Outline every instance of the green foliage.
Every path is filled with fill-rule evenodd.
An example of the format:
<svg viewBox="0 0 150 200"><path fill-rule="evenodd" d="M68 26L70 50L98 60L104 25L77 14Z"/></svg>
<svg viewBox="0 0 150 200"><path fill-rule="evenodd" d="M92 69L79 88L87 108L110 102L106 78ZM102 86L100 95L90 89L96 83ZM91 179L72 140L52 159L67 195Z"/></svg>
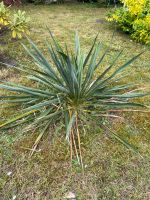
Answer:
<svg viewBox="0 0 150 200"><path fill-rule="evenodd" d="M150 14L148 15L143 19L136 19L133 24L133 29L135 30L132 35L132 37L138 41L141 41L147 44L150 44Z"/></svg>
<svg viewBox="0 0 150 200"><path fill-rule="evenodd" d="M0 30L2 26L7 26L9 23L9 9L5 6L3 2L1 2L0 5Z"/></svg>
<svg viewBox="0 0 150 200"><path fill-rule="evenodd" d="M23 38L21 37L25 34L29 34L29 24L30 18L26 16L26 15L25 11L18 10L17 12L12 15L9 11L9 9L5 6L3 2L1 2L0 5L0 27L2 28L7 27L11 32L12 39L13 38Z"/></svg>
<svg viewBox="0 0 150 200"><path fill-rule="evenodd" d="M109 12L107 20L113 22L111 21L116 22L117 22L123 31L127 33L131 33L133 32L132 23L133 22L135 17L130 15L129 12L126 12L124 7L120 7L120 8L113 10L110 14Z"/></svg>
<svg viewBox="0 0 150 200"><path fill-rule="evenodd" d="M14 14L14 18L13 19L10 23L10 28L12 32L12 37L14 38L19 37L17 38L22 38L22 36L24 33L29 34L28 27L29 29L28 24L30 20L30 18L28 17L26 17L26 15L25 11L22 11L18 10L17 13Z"/></svg>
<svg viewBox="0 0 150 200"><path fill-rule="evenodd" d="M124 6L120 8L115 9L114 11L108 14L108 16L107 20L112 22L116 22L121 28L123 31L128 33L132 35L130 36L137 41L142 42L146 44L150 44L150 2L147 0L142 0L141 3L136 2L127 0L122 0L122 1L124 4Z"/></svg>
<svg viewBox="0 0 150 200"><path fill-rule="evenodd" d="M30 49L23 45L25 49L32 58L35 63L36 68L35 69L23 66L19 66L17 69L27 74L28 74L27 79L34 82L31 87L24 86L9 82L1 81L0 88L11 91L11 94L7 96L1 96L1 103L15 104L21 106L20 113L6 122L1 123L0 128L10 128L25 123L29 123L30 125L27 129L33 128L42 130L33 147L35 149L43 135L49 128L53 124L59 126L60 122L64 122L66 129L66 138L70 145L71 153L72 153L74 147L74 153L78 161L82 164L81 150L80 145L80 136L79 132L84 126L89 118L95 118L99 120L103 117L107 116L114 117L119 117L111 113L115 110L121 110L136 107L144 107L143 105L136 103L130 101L131 99L147 95L147 92L140 92L140 89L135 89L135 85L131 84L119 84L119 80L123 78L122 72L129 67L129 65L141 55L141 53L132 58L127 62L116 69L114 66L116 62L120 57L121 53L117 54L108 67L103 71L97 74L97 69L101 66L109 49L108 47L105 52L101 43L96 43L97 37L95 39L89 51L86 56L81 52L78 34L76 34L75 41L75 51L73 54L67 46L63 49L50 32L54 44L47 42L47 48L51 59L51 63L47 59L36 45L29 38L28 40L32 49ZM111 132L118 141L129 147L131 146L124 140L119 137L115 133Z"/></svg>

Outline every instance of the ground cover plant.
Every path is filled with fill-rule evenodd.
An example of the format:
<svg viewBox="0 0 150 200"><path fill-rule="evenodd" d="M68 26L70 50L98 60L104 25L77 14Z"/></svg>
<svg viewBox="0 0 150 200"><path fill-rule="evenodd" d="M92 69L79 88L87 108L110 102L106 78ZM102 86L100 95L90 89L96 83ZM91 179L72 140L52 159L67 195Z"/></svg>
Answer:
<svg viewBox="0 0 150 200"><path fill-rule="evenodd" d="M131 37L136 40L136 41L145 43L146 44L150 44L150 4L149 0L134 1L126 0L122 0L122 2L124 5L123 7L117 8L111 13L110 13L108 17L108 21L115 22L119 25L124 32L131 34Z"/></svg>
<svg viewBox="0 0 150 200"><path fill-rule="evenodd" d="M1 131L0 140L0 168L1 172L0 183L0 196L4 199L11 199L16 196L19 199L52 199L56 200L65 198L67 191L75 191L79 199L149 199L149 177L150 173L149 160L149 112L132 112L118 112L120 118L105 118L103 124L109 127L122 138L127 138L130 143L138 147L142 158L129 150L112 138L108 139L111 135L107 129L103 129L95 120L88 122L86 129L87 134L81 136L81 144L84 157L84 163L85 169L84 176L81 175L81 170L77 165L75 160L73 160L72 171L68 170L70 165L70 157L69 148L62 137L62 131L56 126L50 128L50 134L44 136L41 142L30 159L29 154L32 150L31 148L40 132L36 131L33 133L29 131L28 133L22 131L24 126L19 127L15 127L9 130ZM31 17L31 37L42 51L46 57L49 57L46 46L44 42L45 38L50 38L46 26L50 27L53 33L60 42L63 47L65 40L73 52L74 44L73 39L75 30L78 30L81 37L83 51L87 53L91 46L94 36L99 32L97 40L106 45L105 48L109 45L113 30L111 26L104 20L108 9L104 8L97 8L93 5L63 4L65 5L43 6L33 6L29 5L22 8ZM105 70L110 60L115 55L122 49L124 49L120 60L116 64L113 69L115 70L120 66L127 62L129 56L132 57L147 49L146 46L130 41L129 37L120 32L116 32L113 41L101 67L96 73L101 73L101 70ZM137 83L137 87L148 87L149 75L149 51L147 50L128 68L130 76L122 78L122 85L131 82ZM12 41L8 43L4 40L0 48L15 60L16 60L32 69L35 67L31 59L26 53L19 41ZM18 83L19 82L29 87L32 87L37 84L25 80L27 78L23 76L16 69L2 66L0 73L1 80ZM19 113L20 107L14 107L7 109L1 105L1 122L8 119L12 115ZM137 103L145 104L149 105L149 97L146 96L136 100ZM9 92L1 90L1 95L8 95ZM23 42L30 49L29 43L23 38Z"/></svg>

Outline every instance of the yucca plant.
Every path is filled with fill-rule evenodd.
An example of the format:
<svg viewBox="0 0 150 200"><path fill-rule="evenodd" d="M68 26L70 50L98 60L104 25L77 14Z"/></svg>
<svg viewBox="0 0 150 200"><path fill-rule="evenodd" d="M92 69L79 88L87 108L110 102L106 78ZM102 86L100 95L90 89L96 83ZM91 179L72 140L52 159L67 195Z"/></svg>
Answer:
<svg viewBox="0 0 150 200"><path fill-rule="evenodd" d="M29 38L28 40L31 46L31 49L24 45L23 46L27 52L32 58L35 64L35 68L20 66L16 68L28 74L27 78L33 82L32 87L28 87L9 82L1 81L0 88L8 90L13 93L8 96L1 96L1 103L17 104L21 105L21 109L20 114L5 122L1 123L0 128L10 128L23 123L30 124L30 127L36 128L41 131L33 147L33 151L34 151L43 135L49 128L53 124L63 122L66 129L66 134L65 136L70 146L71 160L74 155L77 158L79 163L83 166L81 149L80 134L82 134L82 128L86 122L88 116L92 117L118 117L111 112L136 107L144 107L143 105L129 101L132 99L146 95L149 93L137 91L133 84L119 84L119 80L123 78L122 73L131 63L139 57L142 53L137 55L121 66L116 69L114 66L122 52L117 55L111 63L103 72L101 68L99 73L97 70L101 65L108 51L107 48L104 52L102 44L96 42L97 36L95 39L89 51L86 56L81 52L79 38L77 32L75 38L75 52L73 53L67 48L67 44L64 49L56 40L51 33L52 43L46 42L48 52L50 56L51 62L47 59L36 45ZM127 142L116 134L112 132L116 139L128 147L131 147Z"/></svg>

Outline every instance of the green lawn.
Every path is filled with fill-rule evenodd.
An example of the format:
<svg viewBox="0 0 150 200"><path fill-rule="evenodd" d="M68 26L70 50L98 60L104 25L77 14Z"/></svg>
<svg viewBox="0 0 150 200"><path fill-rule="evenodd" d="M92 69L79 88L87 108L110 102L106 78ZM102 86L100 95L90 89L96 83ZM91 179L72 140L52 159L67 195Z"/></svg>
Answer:
<svg viewBox="0 0 150 200"><path fill-rule="evenodd" d="M123 137L127 138L130 142L138 147L142 157L134 153L120 144L116 140L110 139L108 130L103 130L93 122L89 127L85 136L82 137L82 148L84 159L85 171L83 175L81 170L74 161L71 171L69 149L63 141L61 136L56 134L52 126L49 135L44 137L38 148L38 151L31 157L29 157L30 150L36 138L38 133L27 132L28 134L22 131L22 127L2 132L0 136L0 200L10 200L15 194L17 200L60 200L65 199L65 194L69 191L76 191L79 200L110 200L114 199L121 200L150 200L150 194L150 128L149 113L132 112L132 113L119 114L126 118L123 120L114 120L106 119L105 123L109 124L111 128ZM104 20L109 8L98 8L94 5L80 4L64 4L62 5L39 6L29 5L22 7L31 17L31 37L47 55L44 40L50 38L46 27L48 26L62 44L67 43L73 48L73 41L75 29L79 32L83 48L86 53L98 31L99 33L98 40L103 42L106 47L109 43L115 29ZM135 82L141 87L149 87L150 67L150 53L147 46L132 41L129 36L117 30L114 37L113 42L111 42L111 49L103 66L98 70L104 69L107 65L112 56L120 50L124 49L121 59L116 66L140 52L147 49L147 50L128 70L128 75L124 82ZM0 47L0 55L5 55L31 67L33 66L32 61L26 54L19 41L15 41L7 40L2 36L3 43ZM13 69L7 69L3 66L0 66L0 79L18 82L29 85L19 73ZM16 114L18 108L4 109L3 106L0 112L0 119L4 120L11 114ZM144 97L137 102L149 102L149 97ZM24 38L23 43L28 44ZM12 172L10 176L6 174ZM55 133L54 141L52 138Z"/></svg>

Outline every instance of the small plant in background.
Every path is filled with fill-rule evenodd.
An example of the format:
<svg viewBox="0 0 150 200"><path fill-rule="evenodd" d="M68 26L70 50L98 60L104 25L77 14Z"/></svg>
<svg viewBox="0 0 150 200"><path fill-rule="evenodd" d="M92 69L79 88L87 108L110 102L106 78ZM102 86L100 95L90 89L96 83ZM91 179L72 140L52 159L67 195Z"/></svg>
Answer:
<svg viewBox="0 0 150 200"><path fill-rule="evenodd" d="M19 37L17 38L22 38L23 34L29 34L29 24L30 18L26 16L26 15L25 11L22 11L18 10L18 12L14 14L14 18L13 19L10 23L10 28L12 33L12 37L14 38Z"/></svg>
<svg viewBox="0 0 150 200"><path fill-rule="evenodd" d="M1 81L0 88L11 91L11 94L7 96L1 96L1 103L15 104L21 106L20 113L9 120L0 124L0 128L11 128L24 123L30 124L25 130L31 130L31 128L40 130L40 134L35 142L33 146L33 151L35 150L44 133L49 130L50 126L55 125L59 126L62 121L66 129L66 133L65 137L70 146L71 160L74 156L83 167L80 135L89 118L96 118L99 122L104 117L118 117L116 113L128 108L130 109L138 107L144 108L145 106L130 100L132 99L144 96L148 94L147 92L142 92L144 89L136 89L134 84L122 84L118 81L123 79L123 71L128 68L131 63L139 57L142 53L137 55L116 69L114 66L117 60L119 59L122 52L118 53L105 70L100 69L100 73L97 70L103 62L109 48L104 51L101 43L96 43L97 37L95 39L87 55L84 55L80 48L80 44L78 34L76 34L75 41L75 51L73 54L67 46L63 49L50 32L53 43L47 42L47 48L51 59L51 63L47 59L36 45L29 39L32 50L23 45L25 49L32 58L35 63L36 68L35 69L27 67L17 67L17 69L27 74L27 79L34 82L31 87L24 86L9 82ZM129 148L131 148L130 144L118 135L112 132L114 137Z"/></svg>
<svg viewBox="0 0 150 200"><path fill-rule="evenodd" d="M22 38L24 34L29 34L29 26L30 18L26 16L26 15L25 11L18 10L17 12L12 15L13 14L10 14L9 8L6 7L2 1L0 4L0 28L5 28L6 26L8 30L12 32L11 33L12 38L17 38L21 39Z"/></svg>
<svg viewBox="0 0 150 200"><path fill-rule="evenodd" d="M137 41L142 42L146 44L150 44L150 1L148 0L122 0L122 2L124 5L123 7L115 9L115 10L108 14L107 20L113 22L117 23L121 28L123 31L128 33L132 35L130 36Z"/></svg>

